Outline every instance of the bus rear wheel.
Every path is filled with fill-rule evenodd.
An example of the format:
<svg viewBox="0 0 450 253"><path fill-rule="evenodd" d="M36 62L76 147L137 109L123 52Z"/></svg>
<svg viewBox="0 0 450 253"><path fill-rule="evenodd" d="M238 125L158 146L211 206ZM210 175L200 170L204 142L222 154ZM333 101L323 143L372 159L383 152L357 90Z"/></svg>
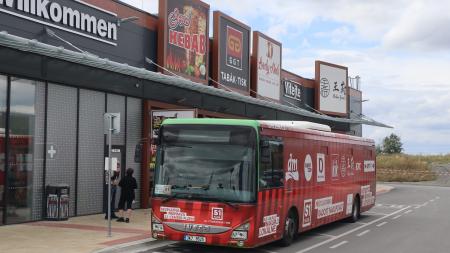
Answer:
<svg viewBox="0 0 450 253"><path fill-rule="evenodd" d="M285 222L285 225L282 238L279 243L283 246L288 246L292 243L296 236L298 232L298 220L297 216L294 211L291 210L288 215Z"/></svg>

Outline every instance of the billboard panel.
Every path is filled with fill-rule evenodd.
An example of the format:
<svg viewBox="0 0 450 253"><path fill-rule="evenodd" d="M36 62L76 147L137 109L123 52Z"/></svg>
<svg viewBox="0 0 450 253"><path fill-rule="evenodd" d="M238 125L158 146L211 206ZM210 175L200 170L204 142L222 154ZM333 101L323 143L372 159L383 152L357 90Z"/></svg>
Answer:
<svg viewBox="0 0 450 253"><path fill-rule="evenodd" d="M226 86L226 89L230 89L244 94L249 96L250 90L250 27L249 27L230 17L218 11L214 11L214 34L213 49L212 53L213 57L213 79L221 85L214 84L217 88L224 88L220 85Z"/></svg>
<svg viewBox="0 0 450 253"><path fill-rule="evenodd" d="M253 76L252 83L253 90L255 90L258 96L266 97L276 101L280 100L281 70L281 56L282 44L259 32L254 31L253 34L253 57L252 64Z"/></svg>
<svg viewBox="0 0 450 253"><path fill-rule="evenodd" d="M348 71L347 67L340 66L319 61L316 61L316 106L317 110L327 114L341 116L347 116L348 112L348 82L347 84Z"/></svg>
<svg viewBox="0 0 450 253"><path fill-rule="evenodd" d="M208 83L208 71L209 53L208 49L209 39L209 5L197 0L184 0L180 1L174 0L159 0L159 30L160 32L158 42L158 64L169 71L162 69L161 72L166 73L170 71L177 75L188 78L195 82Z"/></svg>

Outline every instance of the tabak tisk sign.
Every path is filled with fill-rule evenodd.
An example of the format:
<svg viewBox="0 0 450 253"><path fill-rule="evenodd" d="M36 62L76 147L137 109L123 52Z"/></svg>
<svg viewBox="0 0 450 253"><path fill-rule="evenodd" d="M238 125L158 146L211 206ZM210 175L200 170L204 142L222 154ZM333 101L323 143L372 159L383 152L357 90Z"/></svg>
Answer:
<svg viewBox="0 0 450 253"><path fill-rule="evenodd" d="M347 67L339 66L334 64L318 61L317 60L315 65L316 71L316 105L317 109L327 114L342 116L346 116L348 112L348 106L347 102L348 98L348 87L347 81L348 75L348 71Z"/></svg>
<svg viewBox="0 0 450 253"><path fill-rule="evenodd" d="M208 79L208 48L209 38L208 34L209 26L209 5L197 0L186 0L182 1L172 0L159 0L159 10L160 16L159 31L162 31L158 43L158 63L168 70L178 75L186 77L197 82L207 83Z"/></svg>
<svg viewBox="0 0 450 253"><path fill-rule="evenodd" d="M248 95L250 91L250 27L249 27L230 17L218 11L214 11L214 34L213 49L212 53L213 57L213 78L219 83L218 88L222 85L237 91Z"/></svg>
<svg viewBox="0 0 450 253"><path fill-rule="evenodd" d="M266 36L259 32L253 32L253 47L254 57L252 62L254 69L254 78L257 95L272 99L273 100L280 101L281 68L281 52L282 48L280 43Z"/></svg>

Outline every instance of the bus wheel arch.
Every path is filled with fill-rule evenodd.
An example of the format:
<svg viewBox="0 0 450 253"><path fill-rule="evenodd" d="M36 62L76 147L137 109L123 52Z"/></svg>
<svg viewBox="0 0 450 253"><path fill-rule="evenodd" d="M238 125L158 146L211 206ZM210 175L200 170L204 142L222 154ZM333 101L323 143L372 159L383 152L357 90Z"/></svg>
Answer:
<svg viewBox="0 0 450 253"><path fill-rule="evenodd" d="M293 241L297 235L298 234L299 222L299 216L297 208L294 206L292 206L287 213L283 229L283 234L280 243L283 246L289 246Z"/></svg>
<svg viewBox="0 0 450 253"><path fill-rule="evenodd" d="M352 211L350 219L350 221L354 223L355 222L360 218L361 208L360 195L357 193L354 198L354 199L352 207Z"/></svg>

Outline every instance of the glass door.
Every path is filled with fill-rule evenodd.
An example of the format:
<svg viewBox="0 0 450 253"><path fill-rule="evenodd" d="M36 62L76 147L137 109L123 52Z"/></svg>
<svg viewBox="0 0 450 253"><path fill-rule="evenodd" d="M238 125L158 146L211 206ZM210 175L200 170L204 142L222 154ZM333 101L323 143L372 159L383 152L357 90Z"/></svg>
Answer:
<svg viewBox="0 0 450 253"><path fill-rule="evenodd" d="M6 198L6 223L11 224L29 221L32 219L33 181L33 168L34 146L35 124L35 101L36 89L34 81L11 77L9 126L8 151L7 181Z"/></svg>
<svg viewBox="0 0 450 253"><path fill-rule="evenodd" d="M4 224L4 220L5 200L4 202L5 194L5 183L6 179L5 172L5 156L6 144L5 140L6 134L6 119L7 97L7 78L4 76L0 76L0 225Z"/></svg>

